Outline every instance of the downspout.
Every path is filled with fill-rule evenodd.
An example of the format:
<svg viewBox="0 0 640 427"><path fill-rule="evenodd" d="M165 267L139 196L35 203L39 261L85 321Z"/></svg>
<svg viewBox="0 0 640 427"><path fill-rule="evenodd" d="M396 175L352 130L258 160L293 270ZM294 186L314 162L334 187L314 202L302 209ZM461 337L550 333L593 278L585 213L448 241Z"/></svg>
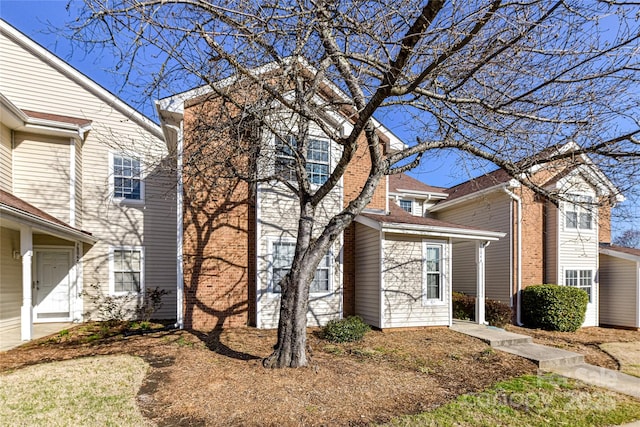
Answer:
<svg viewBox="0 0 640 427"><path fill-rule="evenodd" d="M518 214L517 215L517 234L518 238L517 243L517 280L516 282L517 288L516 299L517 297L516 323L520 326L522 326L521 317L521 308L522 274L522 232L522 202L521 198L512 192L508 188L504 188L504 192L511 198L516 201Z"/></svg>
<svg viewBox="0 0 640 427"><path fill-rule="evenodd" d="M177 189L176 200L177 204L176 221L176 241L177 257L176 274L177 278L176 289L176 300L177 304L176 311L176 326L180 329L184 329L184 315L183 311L184 295L184 281L183 258L183 237L184 233L183 226L183 138L183 123L181 120L177 133L176 150L177 148Z"/></svg>

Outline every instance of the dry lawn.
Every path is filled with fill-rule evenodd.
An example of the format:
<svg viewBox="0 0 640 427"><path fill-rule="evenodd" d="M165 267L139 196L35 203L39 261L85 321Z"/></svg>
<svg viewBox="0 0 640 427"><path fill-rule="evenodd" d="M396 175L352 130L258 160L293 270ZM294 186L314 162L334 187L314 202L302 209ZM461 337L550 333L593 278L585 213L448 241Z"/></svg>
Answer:
<svg viewBox="0 0 640 427"><path fill-rule="evenodd" d="M152 425L142 415L137 405L136 396L146 374L148 366L142 359L126 355L116 355L93 358L86 358L31 366L8 373L0 374L0 425L30 426L35 425L60 426L80 425L85 426L137 426Z"/></svg>
<svg viewBox="0 0 640 427"><path fill-rule="evenodd" d="M616 359L616 360L620 365L620 370L630 375L640 377L640 341L633 342L624 342L606 343L599 345L602 349Z"/></svg>
<svg viewBox="0 0 640 427"><path fill-rule="evenodd" d="M81 325L67 334L46 339L4 353L0 359L0 371L9 371L44 362L105 354L129 354L141 356L150 366L137 397L142 413L160 425L243 425L279 426L298 425L361 425L388 421L395 416L420 412L437 407L464 393L482 390L498 381L537 371L532 363L517 357L494 351L479 341L443 328L368 333L363 342L355 344L331 344L317 338L314 331L310 331L309 342L312 349L312 367L303 369L267 370L261 366L261 359L269 354L275 339L275 332L252 329L230 330L208 334L170 331L125 338L121 335L98 339L91 325Z"/></svg>

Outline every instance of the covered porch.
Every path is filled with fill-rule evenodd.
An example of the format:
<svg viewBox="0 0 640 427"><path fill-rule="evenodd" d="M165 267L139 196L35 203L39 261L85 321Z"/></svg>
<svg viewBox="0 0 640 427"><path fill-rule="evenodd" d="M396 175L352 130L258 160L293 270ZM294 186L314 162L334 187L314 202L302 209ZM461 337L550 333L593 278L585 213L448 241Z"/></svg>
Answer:
<svg viewBox="0 0 640 427"><path fill-rule="evenodd" d="M355 233L356 253L355 312L371 325L382 329L402 327L452 326L452 273L453 245L459 242L469 242L475 247L475 265L469 267L473 272L477 295L476 304L476 323L485 324L484 304L485 286L485 249L491 243L503 237L504 233L482 230L409 214L392 205L390 214L364 213L357 217Z"/></svg>
<svg viewBox="0 0 640 427"><path fill-rule="evenodd" d="M82 259L85 244L92 245L96 240L89 234L70 226L11 194L0 190L0 258L2 265L0 272L0 335L4 347L5 333L8 338L19 328L21 341L27 341L34 338L34 323L63 323L81 321L83 312L82 283Z"/></svg>

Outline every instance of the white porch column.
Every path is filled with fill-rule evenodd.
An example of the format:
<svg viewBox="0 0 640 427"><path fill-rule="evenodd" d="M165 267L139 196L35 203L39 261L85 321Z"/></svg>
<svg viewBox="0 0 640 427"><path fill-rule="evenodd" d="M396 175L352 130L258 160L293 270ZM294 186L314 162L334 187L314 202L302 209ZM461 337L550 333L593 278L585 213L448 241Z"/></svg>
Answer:
<svg viewBox="0 0 640 427"><path fill-rule="evenodd" d="M33 331L33 318L32 295L32 260L33 256L32 229L30 226L20 226L20 250L22 258L22 278L23 300L21 311L21 337L24 342L32 339Z"/></svg>
<svg viewBox="0 0 640 427"><path fill-rule="evenodd" d="M485 315L485 249L489 244L491 242L478 242L476 244L477 285L476 298L476 322L479 324L486 324Z"/></svg>

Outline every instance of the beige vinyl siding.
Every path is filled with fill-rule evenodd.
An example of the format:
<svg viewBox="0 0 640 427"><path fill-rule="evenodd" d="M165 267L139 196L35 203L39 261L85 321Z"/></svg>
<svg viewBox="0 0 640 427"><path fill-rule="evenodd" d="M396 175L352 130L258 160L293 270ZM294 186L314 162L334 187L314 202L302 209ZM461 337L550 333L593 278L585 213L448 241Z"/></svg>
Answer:
<svg viewBox="0 0 640 427"><path fill-rule="evenodd" d="M423 275L422 270L423 248L423 238L389 234L385 233L383 247L383 313L384 317L383 328L433 326L446 326L450 324L450 290L449 283L447 240L433 241L443 245L443 258L441 264L443 271L442 298L441 302L425 304L423 300Z"/></svg>
<svg viewBox="0 0 640 427"><path fill-rule="evenodd" d="M365 226L356 222L355 227L355 275L356 279L355 288L355 314L361 316L366 323L370 325L378 328L382 327L381 322L381 311L380 307L381 295L381 276L380 267L381 260L380 256L381 236L379 231Z"/></svg>
<svg viewBox="0 0 640 427"><path fill-rule="evenodd" d="M0 189L1 189L10 193L13 191L12 181L13 183L12 174L12 133L10 129L0 123Z"/></svg>
<svg viewBox="0 0 640 427"><path fill-rule="evenodd" d="M77 173L83 173L76 185L82 189L82 195L76 199L76 207L81 206L81 227L98 239L98 243L86 251L84 258L84 287L99 286L104 294L108 292L109 277L108 254L110 246L145 246L146 281L148 285L157 286L173 291L167 298L162 314L175 319L176 224L175 201L171 198L152 198L151 183L145 181L148 203L135 204L113 200L110 190L109 152L123 152L141 157L144 161L147 176L146 181L156 179L157 174L149 174L166 154L165 144L131 119L129 110L115 108L111 99L103 99L90 90L88 85L70 78L23 47L0 35L0 76L0 91L19 108L92 120L91 129L76 159ZM59 195L67 200L65 220L68 220L69 181L65 189ZM70 151L67 144L64 150L68 164Z"/></svg>
<svg viewBox="0 0 640 427"><path fill-rule="evenodd" d="M640 279L640 263L603 254L600 254L600 269L599 273L600 283L600 324L624 327L640 328L640 309L639 305Z"/></svg>
<svg viewBox="0 0 640 427"><path fill-rule="evenodd" d="M486 298L507 302L511 299L510 261L511 255L510 242L512 238L510 231L510 206L511 200L508 195L502 192L495 192L459 206L455 206L437 213L438 219L445 221L488 230L507 233L499 241L493 242L486 248L486 263L485 268ZM454 291L475 289L476 277L475 269L476 257L475 252L464 246L454 245L454 261L452 279Z"/></svg>
<svg viewBox="0 0 640 427"><path fill-rule="evenodd" d="M170 174L170 170L176 170L168 165L164 165L149 171L146 179L144 221L143 245L145 249L145 286L147 290L159 287L172 293L163 297L163 305L159 311L153 315L157 318L176 318L176 243L176 210L175 181Z"/></svg>
<svg viewBox="0 0 640 427"><path fill-rule="evenodd" d="M563 284L561 283L558 271L558 244L559 220L560 212L555 205L547 201L545 209L545 282L551 284Z"/></svg>
<svg viewBox="0 0 640 427"><path fill-rule="evenodd" d="M295 241L298 222L297 223L298 202L283 185L271 184L260 184L258 194L259 215L258 258L258 327L268 329L277 327L279 315L280 294L270 292L270 280L271 246L274 241L282 240ZM326 324L329 320L340 317L341 313L342 291L342 268L340 255L341 239L337 240L332 249L332 267L331 289L329 293L315 294L310 295L309 309L307 317L309 326L318 326ZM317 220L321 223L340 211L341 205L341 187L333 190L317 209ZM316 227L315 232L321 232L321 227Z"/></svg>
<svg viewBox="0 0 640 427"><path fill-rule="evenodd" d="M75 227L81 229L82 229L83 210L83 204L82 185L83 181L82 162L82 156L83 144L79 141L75 141L75 190Z"/></svg>
<svg viewBox="0 0 640 427"><path fill-rule="evenodd" d="M69 224L70 214L69 208L70 196L70 156L69 139L14 131L13 169L14 181L14 194L62 221Z"/></svg>
<svg viewBox="0 0 640 427"><path fill-rule="evenodd" d="M477 292L477 275L476 252L476 241L455 241L452 245L452 271L453 269L452 281L453 291L463 293L467 295L476 296Z"/></svg>
<svg viewBox="0 0 640 427"><path fill-rule="evenodd" d="M10 328L19 326L22 301L22 264L21 259L14 260L12 255L14 250L20 250L20 235L19 231L2 227L0 230L0 333Z"/></svg>

